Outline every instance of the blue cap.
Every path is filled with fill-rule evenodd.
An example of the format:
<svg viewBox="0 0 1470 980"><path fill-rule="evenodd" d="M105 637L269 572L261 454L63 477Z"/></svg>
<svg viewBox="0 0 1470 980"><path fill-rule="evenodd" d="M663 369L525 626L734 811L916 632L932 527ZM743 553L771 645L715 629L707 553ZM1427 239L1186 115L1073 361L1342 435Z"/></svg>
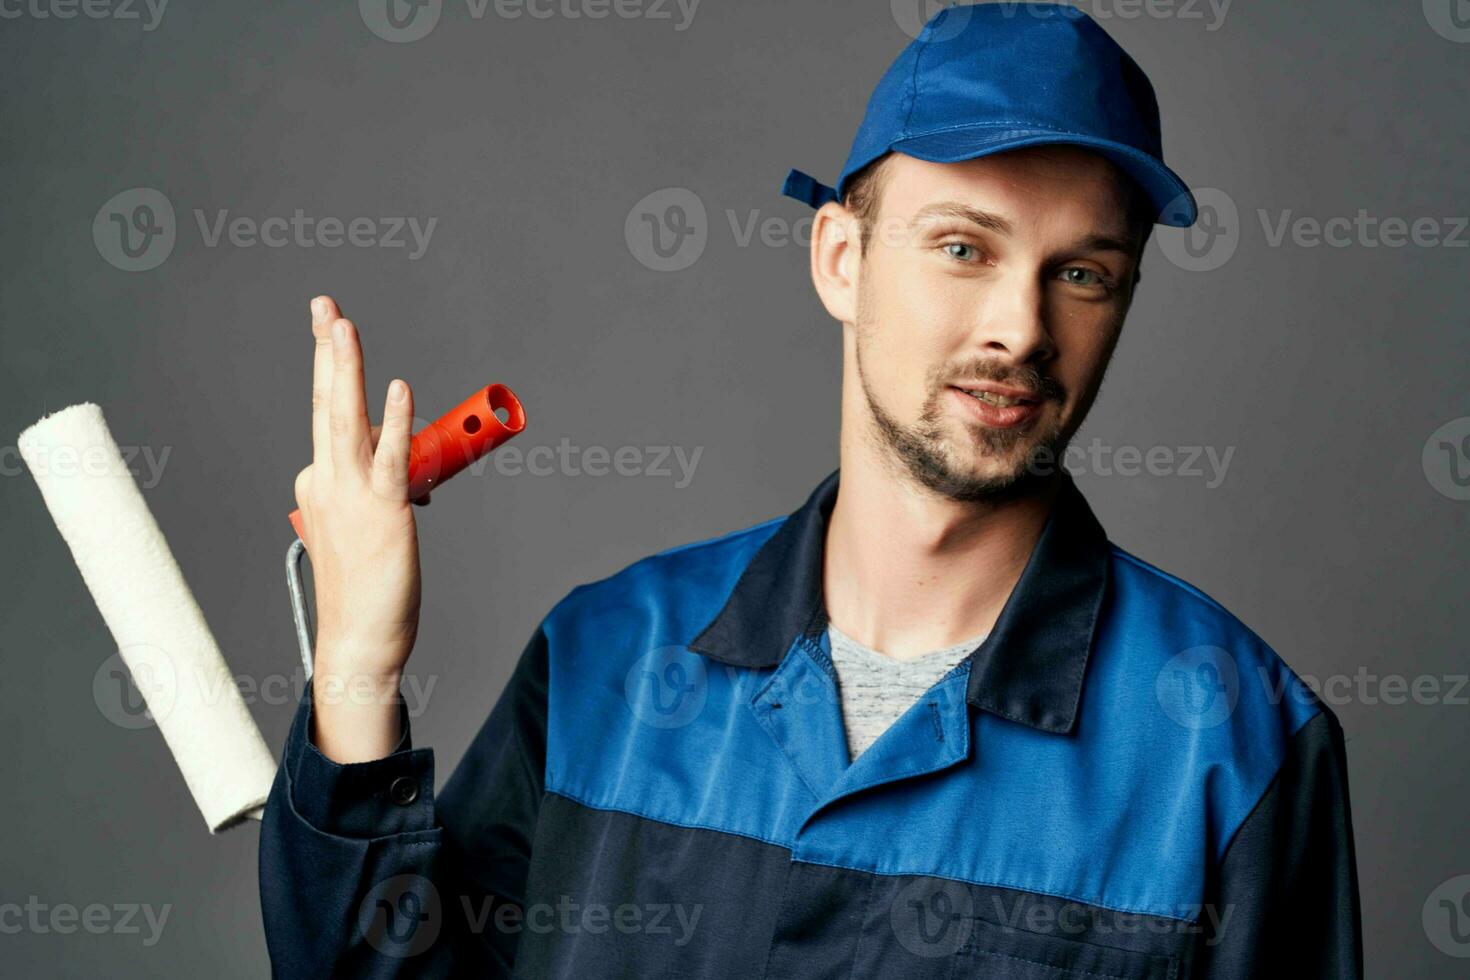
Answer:
<svg viewBox="0 0 1470 980"><path fill-rule="evenodd" d="M928 161L946 163L972 159L1007 150L1042 144L1069 144L1090 148L1117 164L1148 194L1159 223L1183 228L1194 224L1198 206L1184 181L1163 163L1159 111L1152 84L1137 63L1085 12L1065 4L1006 2L952 6L941 9L894 61L874 91L835 190L796 169L789 172L781 192L816 207L844 196L852 175L890 150Z"/></svg>

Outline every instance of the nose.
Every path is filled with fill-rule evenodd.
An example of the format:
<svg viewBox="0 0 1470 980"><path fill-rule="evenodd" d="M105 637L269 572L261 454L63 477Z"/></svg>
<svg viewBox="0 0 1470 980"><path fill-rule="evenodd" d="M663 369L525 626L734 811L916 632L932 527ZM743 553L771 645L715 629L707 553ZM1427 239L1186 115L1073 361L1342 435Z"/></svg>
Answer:
<svg viewBox="0 0 1470 980"><path fill-rule="evenodd" d="M974 332L974 342L986 355L1007 360L1017 365L1037 365L1051 360L1056 354L1054 339L1047 327L1046 291L1038 275L1018 275L994 284L978 311Z"/></svg>

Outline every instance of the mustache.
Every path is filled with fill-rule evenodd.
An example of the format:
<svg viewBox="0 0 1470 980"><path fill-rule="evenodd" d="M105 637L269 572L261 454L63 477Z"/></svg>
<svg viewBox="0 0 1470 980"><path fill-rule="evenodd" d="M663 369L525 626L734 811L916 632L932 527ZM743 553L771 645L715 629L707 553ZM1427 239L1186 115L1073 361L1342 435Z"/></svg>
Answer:
<svg viewBox="0 0 1470 980"><path fill-rule="evenodd" d="M1004 365L994 360L981 360L967 365L965 369L955 372L953 381L943 383L947 385L962 386L968 383L985 382L1025 389L1044 399L1064 400L1066 393L1065 387L1054 377L1033 366L1025 365L1018 367Z"/></svg>

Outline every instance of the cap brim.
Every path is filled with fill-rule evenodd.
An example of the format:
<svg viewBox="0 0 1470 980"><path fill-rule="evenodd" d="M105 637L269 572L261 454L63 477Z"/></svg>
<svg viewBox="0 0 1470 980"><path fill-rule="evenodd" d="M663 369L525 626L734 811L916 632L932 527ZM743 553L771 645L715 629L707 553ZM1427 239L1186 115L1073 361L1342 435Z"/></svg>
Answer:
<svg viewBox="0 0 1470 980"><path fill-rule="evenodd" d="M1157 216L1156 223L1177 227L1188 227L1195 222L1198 212L1194 197L1182 179L1160 161L1128 145L1099 138L1040 129L997 128L993 126L971 126L913 137L892 143L891 149L929 162L952 163L1028 146L1051 144L1077 145L1093 149L1116 164L1139 184L1148 196Z"/></svg>

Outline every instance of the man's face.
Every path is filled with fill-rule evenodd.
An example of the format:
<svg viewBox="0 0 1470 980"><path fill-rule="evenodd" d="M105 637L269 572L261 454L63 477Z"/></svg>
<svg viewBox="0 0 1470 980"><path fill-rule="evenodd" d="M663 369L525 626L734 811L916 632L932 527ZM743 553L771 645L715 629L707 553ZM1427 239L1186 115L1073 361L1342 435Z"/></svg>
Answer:
<svg viewBox="0 0 1470 980"><path fill-rule="evenodd" d="M954 499L975 500L1024 491L1031 477L1058 468L1062 452L1095 398L1131 299L1135 260L1126 217L1130 191L1126 178L1106 159L1078 147L1046 146L1011 151L961 163L937 164L894 153L887 161L868 249L860 264L855 330L856 366L874 434L923 485Z"/></svg>

